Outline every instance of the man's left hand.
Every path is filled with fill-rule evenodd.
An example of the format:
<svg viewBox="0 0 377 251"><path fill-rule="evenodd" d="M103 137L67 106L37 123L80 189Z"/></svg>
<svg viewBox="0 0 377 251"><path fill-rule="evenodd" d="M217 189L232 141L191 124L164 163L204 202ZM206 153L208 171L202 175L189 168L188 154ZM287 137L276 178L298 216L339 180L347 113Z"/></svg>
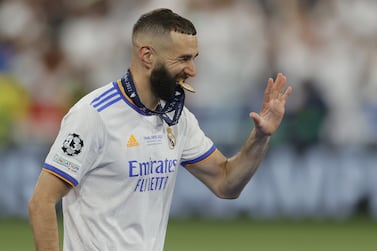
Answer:
<svg viewBox="0 0 377 251"><path fill-rule="evenodd" d="M249 116L253 119L254 123L257 136L270 136L276 131L280 124L283 118L285 111L285 105L288 98L292 92L292 87L290 86L286 89L286 78L281 72L277 76L275 81L271 78L268 79L267 86L265 90L263 104L260 113L250 112Z"/></svg>

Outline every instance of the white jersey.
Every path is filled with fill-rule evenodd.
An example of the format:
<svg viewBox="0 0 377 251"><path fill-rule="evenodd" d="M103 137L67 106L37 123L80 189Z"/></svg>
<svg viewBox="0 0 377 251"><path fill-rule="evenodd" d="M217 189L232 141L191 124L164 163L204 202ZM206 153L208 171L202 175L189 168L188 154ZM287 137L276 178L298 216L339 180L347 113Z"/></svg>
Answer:
<svg viewBox="0 0 377 251"><path fill-rule="evenodd" d="M178 123L170 128L157 116L147 116L126 96L119 81L109 84L90 93L80 100L67 114L63 119L60 131L46 158L43 170L52 173L70 184L73 188L63 199L64 235L64 251L100 250L105 251L154 251L163 249L173 191L179 166L194 165L208 158L217 150L211 140L207 138L199 127L195 116L184 107Z"/></svg>

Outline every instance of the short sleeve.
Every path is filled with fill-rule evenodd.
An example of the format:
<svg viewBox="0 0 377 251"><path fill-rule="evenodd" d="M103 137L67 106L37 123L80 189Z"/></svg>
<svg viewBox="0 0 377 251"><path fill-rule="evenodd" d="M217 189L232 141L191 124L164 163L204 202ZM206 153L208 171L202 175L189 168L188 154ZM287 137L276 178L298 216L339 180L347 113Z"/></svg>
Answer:
<svg viewBox="0 0 377 251"><path fill-rule="evenodd" d="M206 160L211 157L211 156L217 149L211 139L207 137L201 129L195 116L189 111L186 108L184 111L184 117L186 124L186 128L184 138L185 143L181 159L181 165L185 167L190 167L188 166L196 165Z"/></svg>
<svg viewBox="0 0 377 251"><path fill-rule="evenodd" d="M43 166L43 170L53 174L66 182L72 186L77 186L82 178L88 172L94 168L93 164L100 154L104 139L104 135L103 124L96 110L87 104L79 103L74 106L65 116L62 121L60 130L47 156Z"/></svg>

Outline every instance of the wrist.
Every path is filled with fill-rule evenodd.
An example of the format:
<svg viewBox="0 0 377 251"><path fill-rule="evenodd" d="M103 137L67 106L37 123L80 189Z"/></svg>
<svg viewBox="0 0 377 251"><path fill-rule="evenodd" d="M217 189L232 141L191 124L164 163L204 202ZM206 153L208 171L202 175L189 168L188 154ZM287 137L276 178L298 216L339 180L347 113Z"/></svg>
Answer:
<svg viewBox="0 0 377 251"><path fill-rule="evenodd" d="M251 133L251 136L257 140L260 141L264 141L268 142L270 138L270 135L268 134L266 134L254 128Z"/></svg>

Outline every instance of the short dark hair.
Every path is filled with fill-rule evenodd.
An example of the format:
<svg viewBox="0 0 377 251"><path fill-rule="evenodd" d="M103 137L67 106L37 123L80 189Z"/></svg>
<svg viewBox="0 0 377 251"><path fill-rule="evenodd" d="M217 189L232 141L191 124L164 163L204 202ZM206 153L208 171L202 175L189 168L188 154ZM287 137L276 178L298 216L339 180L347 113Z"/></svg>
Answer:
<svg viewBox="0 0 377 251"><path fill-rule="evenodd" d="M162 34L168 34L173 31L189 35L196 35L197 32L192 22L189 20L181 16L169 9L160 8L162 9L156 9L146 13L142 15L134 25L132 34L134 39L135 35L139 33Z"/></svg>

